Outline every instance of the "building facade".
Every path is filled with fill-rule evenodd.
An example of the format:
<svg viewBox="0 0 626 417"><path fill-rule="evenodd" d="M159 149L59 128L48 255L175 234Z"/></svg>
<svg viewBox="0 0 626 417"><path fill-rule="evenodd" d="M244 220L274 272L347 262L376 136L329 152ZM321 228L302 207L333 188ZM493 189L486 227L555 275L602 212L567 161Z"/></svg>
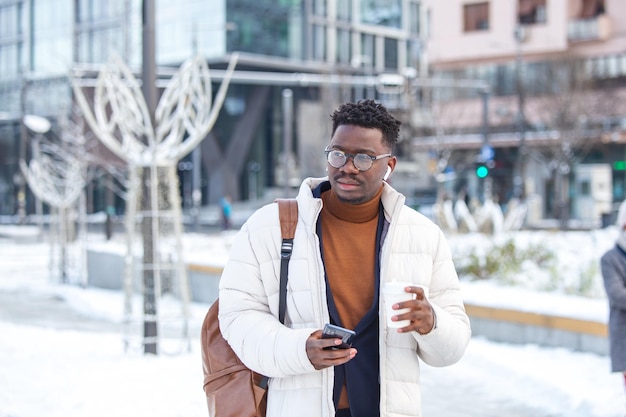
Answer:
<svg viewBox="0 0 626 417"><path fill-rule="evenodd" d="M329 112L343 101L369 97L383 101L404 123L398 154L403 161L393 178L394 185L416 202L439 196L495 197L505 207L513 197L529 201L529 220L569 217L594 221L625 197L626 171L625 152L626 4L621 0L296 0L156 0L156 59L159 89L182 62L196 54L202 54L217 75L236 51L239 55L237 70L215 128L192 155L178 165L184 208L215 203L226 194L237 200L259 198L267 187L291 187L303 177L324 172L323 149L329 138ZM34 137L42 134L49 140L59 140L65 120L74 116L70 77L81 78L88 91L103 64L116 53L139 75L142 64L142 0L0 0L0 215L13 216L21 205L31 214L35 204L20 175L19 159L29 160ZM112 196L110 167L123 171L123 164L103 148L95 146L95 172L88 191L88 212L100 211L113 204L120 213L124 207L122 198ZM53 123L49 132L37 133L21 122L26 115L42 116ZM216 88L222 78L214 76Z"/></svg>
<svg viewBox="0 0 626 417"><path fill-rule="evenodd" d="M216 126L197 151L178 166L184 205L188 208L199 190L202 204L214 203L225 194L236 200L258 197L266 187L283 186L305 176L323 173L323 148L328 140L330 110L343 101L369 97L385 100L401 112L406 107L395 90L398 78L392 79L391 86L381 81L381 74L400 76L426 73L423 64L423 15L419 0L156 0L156 60L159 88L163 87L175 69L185 60L196 54L203 54L212 70L224 69L233 53L239 53L237 70ZM19 159L30 159L33 133L23 122L25 115L36 115L52 121L52 129L44 134L47 140L60 140L64 120L74 116L70 77L80 78L87 91L101 67L114 54L121 56L131 69L140 73L142 62L142 1L136 0L0 0L0 197L0 214L12 216L22 201L28 213L33 213L33 198L25 187L18 168ZM122 163L100 146L96 148L101 174L95 174L88 193L89 212L100 211L111 204L106 167L115 166L123 169ZM118 197L115 206L123 211L123 203ZM222 81L214 77L216 86Z"/></svg>
<svg viewBox="0 0 626 417"><path fill-rule="evenodd" d="M505 204L512 198L524 198L529 202L529 222L546 218L577 219L599 224L601 214L610 213L626 196L625 147L626 135L626 3L619 0L453 0L447 1L425 0L424 5L430 24L426 49L431 76L450 80L463 79L485 80L489 86L487 112L484 100L473 90L441 89L434 95L425 133L412 139L415 151L435 155L447 154L449 165L445 168L456 174L444 186L451 195L469 189L476 195L487 184L500 203ZM489 164L485 179L478 178L474 169L485 162ZM492 158L484 158L482 149L492 150Z"/></svg>

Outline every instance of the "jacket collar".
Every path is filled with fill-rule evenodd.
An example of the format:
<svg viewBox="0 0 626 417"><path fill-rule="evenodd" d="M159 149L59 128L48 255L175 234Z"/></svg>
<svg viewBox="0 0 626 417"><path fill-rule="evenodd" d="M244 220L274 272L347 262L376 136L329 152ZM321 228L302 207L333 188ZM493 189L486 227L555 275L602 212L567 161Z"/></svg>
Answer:
<svg viewBox="0 0 626 417"><path fill-rule="evenodd" d="M325 191L331 187L327 177L315 178L310 177L304 180L299 188L299 192L297 197L299 209L301 212L301 217L308 227L314 228L322 206L321 197L320 199L321 192ZM381 199L384 214L387 222L391 222L394 213L399 212L405 201L405 197L385 181Z"/></svg>

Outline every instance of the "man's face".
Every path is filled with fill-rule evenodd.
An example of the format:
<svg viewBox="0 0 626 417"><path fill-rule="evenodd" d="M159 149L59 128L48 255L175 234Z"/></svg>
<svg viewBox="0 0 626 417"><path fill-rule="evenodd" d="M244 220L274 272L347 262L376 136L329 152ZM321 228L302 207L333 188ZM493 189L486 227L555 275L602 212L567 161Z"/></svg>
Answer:
<svg viewBox="0 0 626 417"><path fill-rule="evenodd" d="M332 188L341 201L352 204L360 204L370 200L376 195L382 184L388 166L393 171L397 159L393 156L379 159L373 162L372 167L366 171L359 171L355 166L351 156L341 168L335 168L328 163L328 176ZM382 132L374 128L367 128L351 125L341 125L336 130L329 145L329 149L342 151L347 154L355 154L360 153L375 156L391 153L390 149L383 144Z"/></svg>

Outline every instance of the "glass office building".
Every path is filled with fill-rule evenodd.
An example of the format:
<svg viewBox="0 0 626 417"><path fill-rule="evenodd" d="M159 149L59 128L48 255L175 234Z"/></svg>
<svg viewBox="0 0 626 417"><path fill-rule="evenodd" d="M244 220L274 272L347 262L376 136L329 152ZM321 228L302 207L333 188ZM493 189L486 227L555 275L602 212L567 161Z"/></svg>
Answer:
<svg viewBox="0 0 626 417"><path fill-rule="evenodd" d="M319 159L306 153L323 145L329 109L342 101L379 93L363 85L326 83L324 77L374 76L382 73L403 74L408 68L420 71L422 19L418 0L156 0L156 61L161 85L182 62L196 54L204 55L211 68L224 69L233 51L239 53L238 70L257 75L245 81L233 81L216 127L201 146L203 204L213 203L224 193L236 199L253 198L261 194L264 188L279 185L280 154L284 144L285 121L283 92L287 87L293 92L294 108L292 147L301 176L317 174L315 164L307 166L307 158ZM59 123L72 113L73 104L70 75L92 80L114 53L139 74L142 63L142 0L0 0L0 215L15 215L21 179L17 161L30 158L32 134L21 122L23 116L32 114L49 119L54 127L46 135L50 141L60 134ZM180 178L184 204L189 204L189 164L181 164ZM90 191L90 211L104 210L97 183ZM296 84L291 81L294 73L320 75L315 83ZM313 114L322 119L313 130L305 123ZM27 194L27 212L33 212L32 195ZM214 80L216 89L221 80ZM106 158L115 158L104 151Z"/></svg>

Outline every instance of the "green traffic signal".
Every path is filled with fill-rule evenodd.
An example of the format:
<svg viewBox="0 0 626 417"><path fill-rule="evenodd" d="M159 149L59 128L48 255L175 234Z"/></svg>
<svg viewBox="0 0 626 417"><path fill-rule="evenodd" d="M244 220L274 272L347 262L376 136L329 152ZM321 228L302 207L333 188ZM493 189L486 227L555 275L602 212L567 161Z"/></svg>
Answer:
<svg viewBox="0 0 626 417"><path fill-rule="evenodd" d="M489 169L484 165L479 165L476 169L476 173L477 177L482 179L487 177L489 173Z"/></svg>

